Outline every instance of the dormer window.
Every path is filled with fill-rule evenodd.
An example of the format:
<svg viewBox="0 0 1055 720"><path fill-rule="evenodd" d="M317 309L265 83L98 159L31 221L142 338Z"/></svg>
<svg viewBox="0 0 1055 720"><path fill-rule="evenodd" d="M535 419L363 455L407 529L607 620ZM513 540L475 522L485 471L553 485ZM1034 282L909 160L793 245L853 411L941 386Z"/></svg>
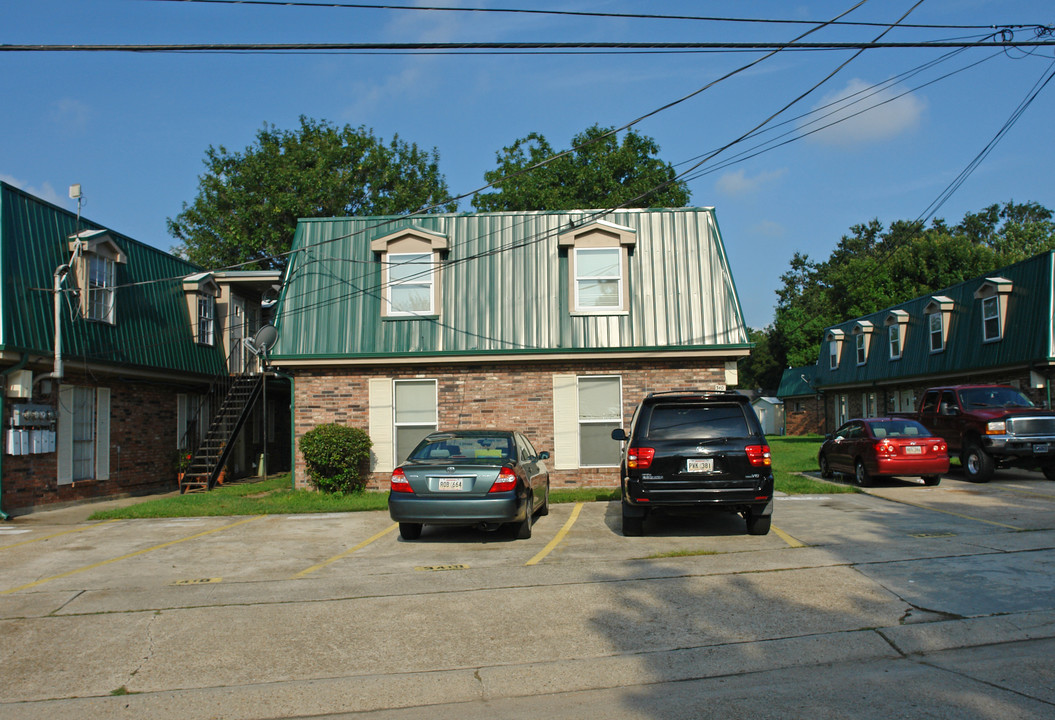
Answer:
<svg viewBox="0 0 1055 720"><path fill-rule="evenodd" d="M80 310L85 319L111 324L116 324L116 265L126 263L128 258L106 230L85 230L69 237L69 248L73 254L71 265L75 283L83 290L80 294Z"/></svg>
<svg viewBox="0 0 1055 720"><path fill-rule="evenodd" d="M838 368L844 334L842 330L831 330L828 334L826 338L828 344L829 356L829 365L830 369L834 370Z"/></svg>
<svg viewBox="0 0 1055 720"><path fill-rule="evenodd" d="M216 301L220 294L220 288L210 273L199 273L184 278L183 287L187 300L188 314L193 324L195 340L199 345L214 346L216 342Z"/></svg>
<svg viewBox="0 0 1055 720"><path fill-rule="evenodd" d="M979 300L981 305L982 327L983 342L993 342L1001 340L1004 335L1004 323L1006 316L1007 304L1012 288L1012 282L1004 277L987 278L974 294L975 299Z"/></svg>
<svg viewBox="0 0 1055 720"><path fill-rule="evenodd" d="M870 344L871 334L874 328L872 323L868 321L859 321L855 325L852 331L855 337L855 344L856 364L859 366L864 365L867 361Z"/></svg>
<svg viewBox="0 0 1055 720"><path fill-rule="evenodd" d="M892 310L883 322L887 327L890 360L897 360L901 358L903 352L905 337L905 332L908 322L909 317L907 312L903 310Z"/></svg>
<svg viewBox="0 0 1055 720"><path fill-rule="evenodd" d="M589 315L626 313L629 309L629 251L636 243L636 233L633 229L604 221L598 221L562 234L558 239L559 247L568 249L570 287L569 291L571 314Z"/></svg>
<svg viewBox="0 0 1055 720"><path fill-rule="evenodd" d="M392 318L409 318L438 315L441 301L440 283L441 271L441 253L447 252L448 244L446 236L416 227L410 227L371 241L371 249L379 254L382 268L382 316Z"/></svg>
<svg viewBox="0 0 1055 720"><path fill-rule="evenodd" d="M934 296L924 309L924 315L927 323L930 354L944 352L948 338L949 324L954 303L953 299L943 296Z"/></svg>

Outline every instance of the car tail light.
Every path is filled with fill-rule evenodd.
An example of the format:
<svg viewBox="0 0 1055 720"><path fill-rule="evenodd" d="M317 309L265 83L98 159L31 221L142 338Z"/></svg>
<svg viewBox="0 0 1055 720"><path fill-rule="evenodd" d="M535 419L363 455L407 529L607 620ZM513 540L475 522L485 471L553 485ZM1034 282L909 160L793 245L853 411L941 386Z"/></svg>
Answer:
<svg viewBox="0 0 1055 720"><path fill-rule="evenodd" d="M939 440L933 444L931 448L932 452L939 453L946 453L948 449L947 443L943 440Z"/></svg>
<svg viewBox="0 0 1055 720"><path fill-rule="evenodd" d="M511 469L503 467L500 471L498 477L494 482L489 492L503 492L513 490L517 483L517 476Z"/></svg>
<svg viewBox="0 0 1055 720"><path fill-rule="evenodd" d="M874 443L874 449L877 456L893 456L897 454L897 446L890 442L885 440Z"/></svg>
<svg viewBox="0 0 1055 720"><path fill-rule="evenodd" d="M627 464L628 468L641 469L647 469L651 466L655 453L655 448L630 448L627 452Z"/></svg>
<svg viewBox="0 0 1055 720"><path fill-rule="evenodd" d="M771 451L769 445L748 445L745 449L750 465L758 467L767 466L771 466Z"/></svg>
<svg viewBox="0 0 1055 720"><path fill-rule="evenodd" d="M403 493L413 493L413 491L408 480L405 475L404 471L400 468L396 468L392 474L390 488L392 492Z"/></svg>

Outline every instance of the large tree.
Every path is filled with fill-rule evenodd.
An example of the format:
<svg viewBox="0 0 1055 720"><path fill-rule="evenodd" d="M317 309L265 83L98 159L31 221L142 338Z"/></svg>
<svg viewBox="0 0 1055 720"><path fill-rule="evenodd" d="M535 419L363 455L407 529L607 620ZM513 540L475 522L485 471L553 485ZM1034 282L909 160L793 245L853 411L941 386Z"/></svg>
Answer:
<svg viewBox="0 0 1055 720"><path fill-rule="evenodd" d="M686 184L678 180L672 166L656 157L660 148L653 139L630 130L624 134L621 143L612 129L594 125L573 138L571 149L559 155L541 134L532 133L497 153L497 168L485 173L485 181L494 184L493 191L475 194L471 204L479 211L562 210L619 207L679 207L687 205L690 197Z"/></svg>
<svg viewBox="0 0 1055 720"><path fill-rule="evenodd" d="M887 229L877 220L850 228L852 233L843 237L827 261L818 263L796 252L779 288L774 324L769 331L769 351L785 366L801 366L817 362L823 328L863 315L868 314L989 272L1055 247L1055 230L1051 211L1036 203L1017 204L1010 202L991 206L978 213L967 213L961 223L951 228L942 220L934 220L929 228L909 221L896 221Z"/></svg>
<svg viewBox="0 0 1055 720"><path fill-rule="evenodd" d="M205 161L206 172L199 177L199 193L191 205L184 203L178 216L168 219L169 233L181 243L173 251L203 267L224 267L251 261L265 270L284 266L283 254L290 250L298 218L361 215L401 214L425 208L432 212L456 210L456 202L451 201L444 177L439 173L437 150L424 151L395 137L387 144L366 127L337 126L301 116L299 129L283 131L267 125L257 133L256 141L242 152L232 152L221 146L207 148Z"/></svg>

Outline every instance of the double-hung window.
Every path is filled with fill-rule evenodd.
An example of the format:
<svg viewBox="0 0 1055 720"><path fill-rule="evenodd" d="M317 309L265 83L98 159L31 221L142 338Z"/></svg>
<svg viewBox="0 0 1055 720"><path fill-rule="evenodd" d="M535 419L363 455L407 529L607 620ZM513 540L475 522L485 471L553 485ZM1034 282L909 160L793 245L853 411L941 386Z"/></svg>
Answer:
<svg viewBox="0 0 1055 720"><path fill-rule="evenodd" d="M388 301L388 316L409 315L429 315L434 314L433 300L434 294L433 290L434 276L432 253L389 253L386 257L388 273L387 293Z"/></svg>
<svg viewBox="0 0 1055 720"><path fill-rule="evenodd" d="M1001 339L1000 306L1000 299L998 295L982 298L983 337L986 342Z"/></svg>
<svg viewBox="0 0 1055 720"><path fill-rule="evenodd" d="M892 360L901 358L902 353L901 346L901 330L899 325L896 322L888 327L889 338L890 356Z"/></svg>
<svg viewBox="0 0 1055 720"><path fill-rule="evenodd" d="M91 255L88 260L88 298L87 315L88 319L114 324L115 266L114 260L97 255Z"/></svg>
<svg viewBox="0 0 1055 720"><path fill-rule="evenodd" d="M596 466L618 466L620 457L620 444L612 441L611 435L612 431L622 426L621 393L621 378L617 376L586 376L578 378L579 452L579 465L583 467Z"/></svg>
<svg viewBox="0 0 1055 720"><path fill-rule="evenodd" d="M204 345L213 346L215 339L215 298L210 295L203 294L198 296L198 334L198 343Z"/></svg>
<svg viewBox="0 0 1055 720"><path fill-rule="evenodd" d="M432 379L424 380L395 380L393 391L393 412L395 443L395 463L400 463L406 458L421 439L437 429L438 422L437 401L437 381Z"/></svg>
<svg viewBox="0 0 1055 720"><path fill-rule="evenodd" d="M617 246L609 248L575 248L575 306L577 311L616 310L621 309L623 293L622 260L623 250Z"/></svg>
<svg viewBox="0 0 1055 720"><path fill-rule="evenodd" d="M928 315L929 341L930 352L935 353L944 350L943 316L941 312L935 312Z"/></svg>

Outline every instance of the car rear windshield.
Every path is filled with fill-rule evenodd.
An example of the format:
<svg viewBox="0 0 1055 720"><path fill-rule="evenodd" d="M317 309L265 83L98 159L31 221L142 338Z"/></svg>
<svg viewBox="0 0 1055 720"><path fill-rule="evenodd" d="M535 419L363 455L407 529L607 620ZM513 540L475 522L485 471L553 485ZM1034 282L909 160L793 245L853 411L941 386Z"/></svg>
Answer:
<svg viewBox="0 0 1055 720"><path fill-rule="evenodd" d="M453 436L441 438L426 439L416 447L409 456L409 460L427 461L446 460L493 462L511 459L514 455L512 438L508 436L470 436L464 437Z"/></svg>
<svg viewBox="0 0 1055 720"><path fill-rule="evenodd" d="M682 404L659 404L653 407L646 433L647 438L656 440L677 439L708 439L730 437L746 437L752 434L745 413L739 404L708 404L704 405Z"/></svg>
<svg viewBox="0 0 1055 720"><path fill-rule="evenodd" d="M868 422L876 438L897 438L930 437L931 433L926 428L916 421L902 420L885 420Z"/></svg>

